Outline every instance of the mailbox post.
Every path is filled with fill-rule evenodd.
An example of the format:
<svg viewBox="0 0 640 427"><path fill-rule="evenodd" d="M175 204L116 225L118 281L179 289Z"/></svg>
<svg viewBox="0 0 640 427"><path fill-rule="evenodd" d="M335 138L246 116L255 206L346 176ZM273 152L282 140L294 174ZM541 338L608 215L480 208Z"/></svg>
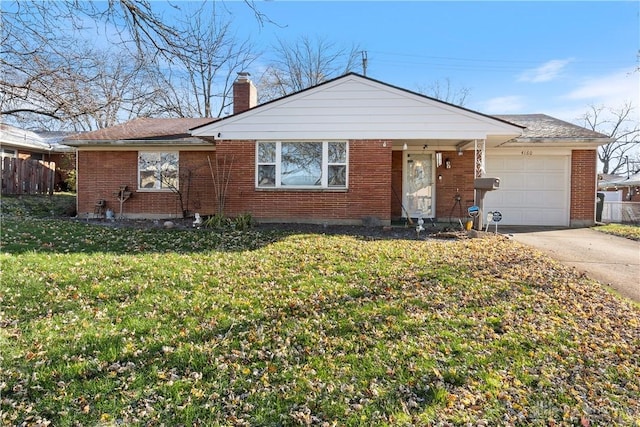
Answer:
<svg viewBox="0 0 640 427"><path fill-rule="evenodd" d="M499 189L500 185L500 178L476 178L474 181L474 188L476 192L476 205L479 207L480 213L478 216L478 221L477 230L481 231L483 228L484 203L483 200L485 195L487 191L491 191Z"/></svg>

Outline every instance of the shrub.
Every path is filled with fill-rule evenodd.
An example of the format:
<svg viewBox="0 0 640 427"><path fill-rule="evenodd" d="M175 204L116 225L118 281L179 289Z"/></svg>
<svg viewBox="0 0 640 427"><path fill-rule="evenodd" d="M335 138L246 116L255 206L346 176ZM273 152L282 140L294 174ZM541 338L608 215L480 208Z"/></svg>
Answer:
<svg viewBox="0 0 640 427"><path fill-rule="evenodd" d="M254 224L252 216L250 213L244 213L239 215L233 219L232 224L236 230L240 230L243 231L252 228Z"/></svg>
<svg viewBox="0 0 640 427"><path fill-rule="evenodd" d="M225 229L231 226L231 220L222 214L217 213L211 216L204 220L202 224L204 228Z"/></svg>

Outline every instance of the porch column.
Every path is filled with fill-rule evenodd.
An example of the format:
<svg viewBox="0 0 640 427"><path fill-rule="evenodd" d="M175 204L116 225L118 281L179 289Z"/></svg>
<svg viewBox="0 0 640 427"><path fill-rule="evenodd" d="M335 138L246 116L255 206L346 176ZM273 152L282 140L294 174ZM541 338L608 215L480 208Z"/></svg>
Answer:
<svg viewBox="0 0 640 427"><path fill-rule="evenodd" d="M474 156L475 160L474 179L483 177L485 174L485 157L486 139L477 140L477 138L474 142ZM484 205L483 207L484 190L480 190L474 189L474 204L479 207L480 212L477 221L477 226L480 232L483 228Z"/></svg>
<svg viewBox="0 0 640 427"><path fill-rule="evenodd" d="M485 153L486 139L478 140L477 138L474 142L474 151L475 165L474 178L479 178L485 175Z"/></svg>

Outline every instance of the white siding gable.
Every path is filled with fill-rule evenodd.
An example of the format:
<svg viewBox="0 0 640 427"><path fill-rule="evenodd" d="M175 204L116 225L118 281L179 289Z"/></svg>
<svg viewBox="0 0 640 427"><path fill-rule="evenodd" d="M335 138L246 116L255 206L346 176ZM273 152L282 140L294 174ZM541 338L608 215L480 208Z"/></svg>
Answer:
<svg viewBox="0 0 640 427"><path fill-rule="evenodd" d="M484 139L490 135L503 136L503 140L522 134L520 128L466 109L460 108L359 76L351 74L216 122L192 131L193 136L211 136L217 139L234 140L315 140L338 139L441 139L445 140Z"/></svg>

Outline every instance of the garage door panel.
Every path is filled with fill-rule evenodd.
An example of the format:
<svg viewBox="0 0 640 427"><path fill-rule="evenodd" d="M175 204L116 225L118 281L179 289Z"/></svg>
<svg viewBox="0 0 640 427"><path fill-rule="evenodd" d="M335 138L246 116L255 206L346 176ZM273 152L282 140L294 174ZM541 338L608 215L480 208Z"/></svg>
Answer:
<svg viewBox="0 0 640 427"><path fill-rule="evenodd" d="M526 201L524 205L529 208L535 208L539 209L542 207L549 207L549 203L548 200L545 200L547 193L544 191L536 189L537 190L526 190Z"/></svg>
<svg viewBox="0 0 640 427"><path fill-rule="evenodd" d="M517 156L488 154L486 161L487 176L497 177L501 178L500 189L487 192L485 196L484 207L486 212L497 210L502 213L503 219L500 224L509 225L528 225L567 226L569 221L569 194L568 183L569 157L565 155Z"/></svg>
<svg viewBox="0 0 640 427"><path fill-rule="evenodd" d="M509 209L505 208L500 210L503 216L503 221L500 222L500 225L520 225L527 224L532 225L551 226L558 225L558 223L564 221L564 216L565 214L563 210L557 211L551 211L544 209L518 208L513 208ZM510 221L506 222L507 218Z"/></svg>
<svg viewBox="0 0 640 427"><path fill-rule="evenodd" d="M514 221L517 223L523 223L524 219L523 218L523 209L503 209L499 211L502 213L503 217L502 222L501 220L500 225L505 225L506 218L510 218L510 222L507 222L506 225L514 225L510 223Z"/></svg>
<svg viewBox="0 0 640 427"><path fill-rule="evenodd" d="M567 159L562 156L559 157L561 158L557 158L549 157L544 161L543 166L545 170L550 171L555 171L564 169L564 168L566 164L566 160Z"/></svg>
<svg viewBox="0 0 640 427"><path fill-rule="evenodd" d="M520 173L516 174L512 173L503 173L499 177L501 181L500 186L501 189L521 189L525 184L525 177Z"/></svg>
<svg viewBox="0 0 640 427"><path fill-rule="evenodd" d="M564 210L566 203L566 196L564 192L556 191L552 192L547 192L545 196L544 204L546 205L549 210L553 208L561 211L565 211Z"/></svg>
<svg viewBox="0 0 640 427"><path fill-rule="evenodd" d="M564 222L565 213L564 210L550 209L532 209L525 212L522 218L525 224L539 225L550 226L558 225L560 223Z"/></svg>
<svg viewBox="0 0 640 427"><path fill-rule="evenodd" d="M566 182L564 173L550 173L544 177L541 181L541 188L548 190L557 190L559 185Z"/></svg>
<svg viewBox="0 0 640 427"><path fill-rule="evenodd" d="M499 169L505 171L511 171L520 172L525 166L524 159L520 158L512 158L503 157L497 158L487 159L485 167L488 169L491 168Z"/></svg>
<svg viewBox="0 0 640 427"><path fill-rule="evenodd" d="M489 210L499 210L496 208L510 204L516 206L520 206L524 204L526 200L525 192L518 190L513 191L505 190L503 191L502 189L498 191L494 191L486 193L484 201L485 208Z"/></svg>
<svg viewBox="0 0 640 427"><path fill-rule="evenodd" d="M539 189L544 186L546 176L542 173L528 173L525 175L521 173L521 178L522 185L517 188L531 190L535 190Z"/></svg>
<svg viewBox="0 0 640 427"><path fill-rule="evenodd" d="M526 163L526 169L530 171L542 171L548 168L548 163L545 159L535 158L531 157Z"/></svg>

